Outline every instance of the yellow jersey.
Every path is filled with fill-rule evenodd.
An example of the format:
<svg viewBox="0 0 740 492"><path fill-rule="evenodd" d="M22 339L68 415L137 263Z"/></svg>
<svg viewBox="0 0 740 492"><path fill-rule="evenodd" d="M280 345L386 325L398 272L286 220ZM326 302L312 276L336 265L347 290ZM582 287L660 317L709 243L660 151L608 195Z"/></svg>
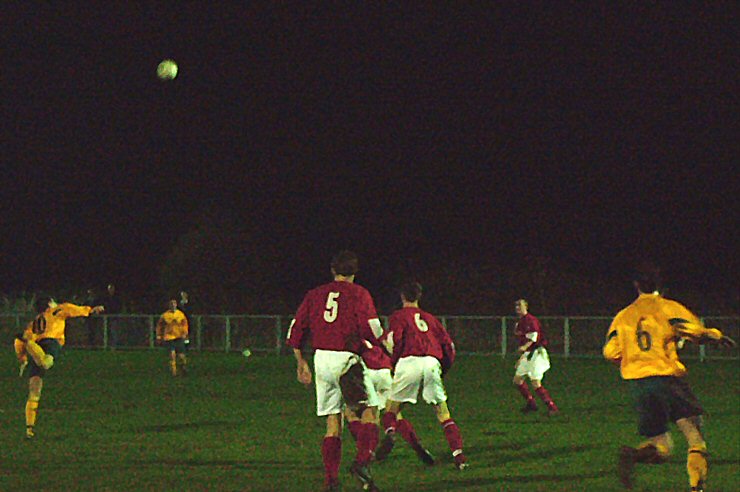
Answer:
<svg viewBox="0 0 740 492"><path fill-rule="evenodd" d="M656 293L648 294L641 293L633 303L619 312L612 322L607 334L607 340L603 350L603 356L607 359L620 364L621 375L623 379L637 379L654 376L684 376L688 371L678 358L676 343L681 337L696 341L706 339L718 340L723 336L719 330L712 328L705 328L699 319L683 305L675 301L667 299Z"/></svg>
<svg viewBox="0 0 740 492"><path fill-rule="evenodd" d="M43 339L52 338L58 340L61 346L65 344L65 336L66 320L69 318L89 316L93 308L89 306L81 306L70 303L63 303L52 308L48 308L27 325L24 335L26 339L35 341Z"/></svg>
<svg viewBox="0 0 740 492"><path fill-rule="evenodd" d="M174 311L168 310L161 315L156 328L157 339L167 341L182 338L187 338L189 330L188 322L184 313L178 309Z"/></svg>

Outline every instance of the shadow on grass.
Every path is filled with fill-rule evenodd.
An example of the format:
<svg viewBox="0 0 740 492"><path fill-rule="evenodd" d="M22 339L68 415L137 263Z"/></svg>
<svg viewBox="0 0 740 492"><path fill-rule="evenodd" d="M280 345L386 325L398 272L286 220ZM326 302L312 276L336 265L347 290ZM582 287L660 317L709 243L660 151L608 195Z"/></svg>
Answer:
<svg viewBox="0 0 740 492"><path fill-rule="evenodd" d="M496 484L508 483L525 484L533 483L537 484L548 483L559 483L572 482L574 486L573 490L582 490L583 483L578 483L586 479L597 479L603 477L604 472L594 472L586 474L546 475L509 475L505 477L489 478L471 478L454 480L447 480L438 484L420 486L417 490L422 491L448 491L453 488L456 490L463 490L468 487L489 487L489 490L497 490Z"/></svg>
<svg viewBox="0 0 740 492"><path fill-rule="evenodd" d="M298 463L294 460L278 461L280 460L228 460L184 459L156 459L147 461L137 460L130 462L138 466L164 466L176 468L177 467L208 467L242 469L273 470L313 470L318 471L324 468L319 465L306 465Z"/></svg>
<svg viewBox="0 0 740 492"><path fill-rule="evenodd" d="M207 422L175 423L171 424L150 425L148 426L137 427L131 430L138 433L147 432L169 432L187 430L195 430L207 428L212 428L216 427L221 428L234 428L245 425L242 421L209 421Z"/></svg>

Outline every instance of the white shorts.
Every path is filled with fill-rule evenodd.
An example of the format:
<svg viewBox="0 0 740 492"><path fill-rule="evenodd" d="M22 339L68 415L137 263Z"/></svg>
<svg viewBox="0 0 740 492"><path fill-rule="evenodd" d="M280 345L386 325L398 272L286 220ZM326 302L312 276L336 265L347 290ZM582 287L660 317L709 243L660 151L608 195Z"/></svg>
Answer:
<svg viewBox="0 0 740 492"><path fill-rule="evenodd" d="M441 364L435 357L427 356L410 356L402 358L397 362L389 399L401 403L416 403L418 394L421 388L423 398L426 403L435 405L446 401L447 397L442 380Z"/></svg>
<svg viewBox="0 0 740 492"><path fill-rule="evenodd" d="M531 353L525 353L520 357L518 365L514 376L521 377L527 376L531 380L541 381L545 372L551 367L547 350L543 347L537 347L531 354L531 358L529 357Z"/></svg>
<svg viewBox="0 0 740 492"><path fill-rule="evenodd" d="M378 406L377 398L366 367L360 356L351 352L341 351L331 351L316 349L314 356L314 361L316 392L317 416L325 416L340 413L344 403L339 380L353 365L360 364L363 369L363 382L368 399L364 404L371 407Z"/></svg>
<svg viewBox="0 0 740 492"><path fill-rule="evenodd" d="M390 392L393 379L390 369L387 368L383 369L367 369L368 375L372 383L372 387L378 402L378 406L380 409L384 409Z"/></svg>

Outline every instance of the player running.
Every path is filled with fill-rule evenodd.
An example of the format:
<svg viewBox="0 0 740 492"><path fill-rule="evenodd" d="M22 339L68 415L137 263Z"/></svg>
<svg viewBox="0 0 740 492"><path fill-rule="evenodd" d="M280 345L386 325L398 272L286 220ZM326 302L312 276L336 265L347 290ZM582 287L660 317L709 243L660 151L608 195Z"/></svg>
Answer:
<svg viewBox="0 0 740 492"><path fill-rule="evenodd" d="M187 317L182 311L178 309L178 304L176 299L173 298L168 301L168 310L163 313L158 321L156 328L156 338L158 343L162 343L168 351L169 355L169 365L172 376L176 376L179 374L185 374L187 363L187 359L185 347L185 342L188 338L189 328ZM180 366L179 371L178 369L178 359Z"/></svg>
<svg viewBox="0 0 740 492"><path fill-rule="evenodd" d="M103 312L104 306L80 306L69 303L57 304L54 299L46 297L38 299L36 306L38 314L28 325L22 334L17 335L14 344L16 354L21 365L20 374L22 375L26 366L29 365L29 392L25 408L26 424L26 438L31 439L35 436L35 426L43 383L43 378L47 370L51 368L65 343L65 336L66 320L75 317L83 317Z"/></svg>
<svg viewBox="0 0 740 492"><path fill-rule="evenodd" d="M536 394L541 398L548 408L548 415L555 415L560 411L541 382L545 373L550 367L549 355L546 348L547 340L541 324L537 318L528 312L528 302L524 299L518 299L515 304L515 310L520 317L516 324L514 333L519 343L518 352L521 354L515 365L515 373L513 382L526 401L525 406L520 410L524 413L529 413L537 410L537 406L524 377L529 378Z"/></svg>
<svg viewBox="0 0 740 492"><path fill-rule="evenodd" d="M380 425L379 416L379 410L385 408L392 384L393 379L392 370L393 365L391 358L384 349L377 345L373 345L368 341L364 341L367 350L363 352L362 357L372 384L372 388L377 396L378 406L374 418L376 423ZM434 456L422 446L412 424L399 413L397 415L397 431L410 445L422 462L430 466L434 464ZM360 421L347 415L348 426L351 433L356 438ZM372 447L376 448L379 443L375 442ZM384 342L385 335L379 341Z"/></svg>
<svg viewBox="0 0 740 492"><path fill-rule="evenodd" d="M376 459L381 460L385 459L393 448L396 432L403 428L403 424L397 418L403 403L415 404L420 390L425 401L433 406L438 420L442 427L454 460L455 465L460 471L468 466L467 460L463 452L463 443L459 428L451 416L447 403L447 398L442 379L443 374L449 370L455 358L454 344L443 325L432 315L420 309L419 304L422 293L422 286L416 282L407 282L401 288L401 298L403 307L392 314L389 321L389 332L386 343L395 364L395 371L391 391L382 420L386 434L376 452Z"/></svg>
<svg viewBox="0 0 740 492"><path fill-rule="evenodd" d="M671 453L673 444L668 427L668 421L674 421L688 441L687 469L691 491L704 491L708 471L707 446L701 430L703 410L684 377L688 371L678 358L676 347L677 339L684 338L698 343L711 342L730 347L736 343L714 328L706 328L696 316L678 302L664 298L658 293L659 283L658 272L654 269L645 269L636 273L634 284L639 294L636 300L617 314L609 328L603 354L606 359L619 364L622 378L629 381L638 413L638 431L648 439L636 448L624 446L620 449L618 470L620 480L627 489L633 486L632 474L635 463L665 463Z"/></svg>
<svg viewBox="0 0 740 492"><path fill-rule="evenodd" d="M315 351L316 390L317 416L326 417L326 431L321 450L324 465L326 490L339 490L338 472L341 460L341 429L343 404L350 418L360 421L355 427L357 452L349 471L362 483L364 490L377 490L369 468L374 446L378 439L378 430L375 420L377 403L370 379L360 355L365 349L364 340L376 342L383 332L372 298L366 289L353 282L358 269L358 258L352 251L342 251L332 259L331 266L333 281L315 288L307 293L299 307L287 335L287 345L292 347L297 363L297 380L308 386L312 381L312 373L301 351L309 339Z"/></svg>

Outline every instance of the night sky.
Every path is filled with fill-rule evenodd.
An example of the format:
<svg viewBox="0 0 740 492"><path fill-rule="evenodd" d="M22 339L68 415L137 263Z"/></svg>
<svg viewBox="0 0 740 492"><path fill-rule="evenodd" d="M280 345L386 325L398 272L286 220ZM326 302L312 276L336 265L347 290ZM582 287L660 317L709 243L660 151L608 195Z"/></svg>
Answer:
<svg viewBox="0 0 740 492"><path fill-rule="evenodd" d="M331 254L343 246L357 250L361 257L365 282L374 288L391 281L399 265L468 261L479 264L516 263L534 255L550 256L566 268L613 280L638 256L654 256L675 280L700 288L737 290L737 214L738 14L737 3L579 4L572 8L557 4L502 2L489 6L391 5L344 9L293 4L263 8L193 2L177 8L119 2L97 11L87 3L2 7L2 111L0 215L0 292L15 292L57 285L101 285L113 279L134 295L156 282L158 268L180 238L208 214L222 215L242 224L272 252L273 272L299 294L325 279ZM159 81L154 70L163 58L176 59L181 72L174 81Z"/></svg>

